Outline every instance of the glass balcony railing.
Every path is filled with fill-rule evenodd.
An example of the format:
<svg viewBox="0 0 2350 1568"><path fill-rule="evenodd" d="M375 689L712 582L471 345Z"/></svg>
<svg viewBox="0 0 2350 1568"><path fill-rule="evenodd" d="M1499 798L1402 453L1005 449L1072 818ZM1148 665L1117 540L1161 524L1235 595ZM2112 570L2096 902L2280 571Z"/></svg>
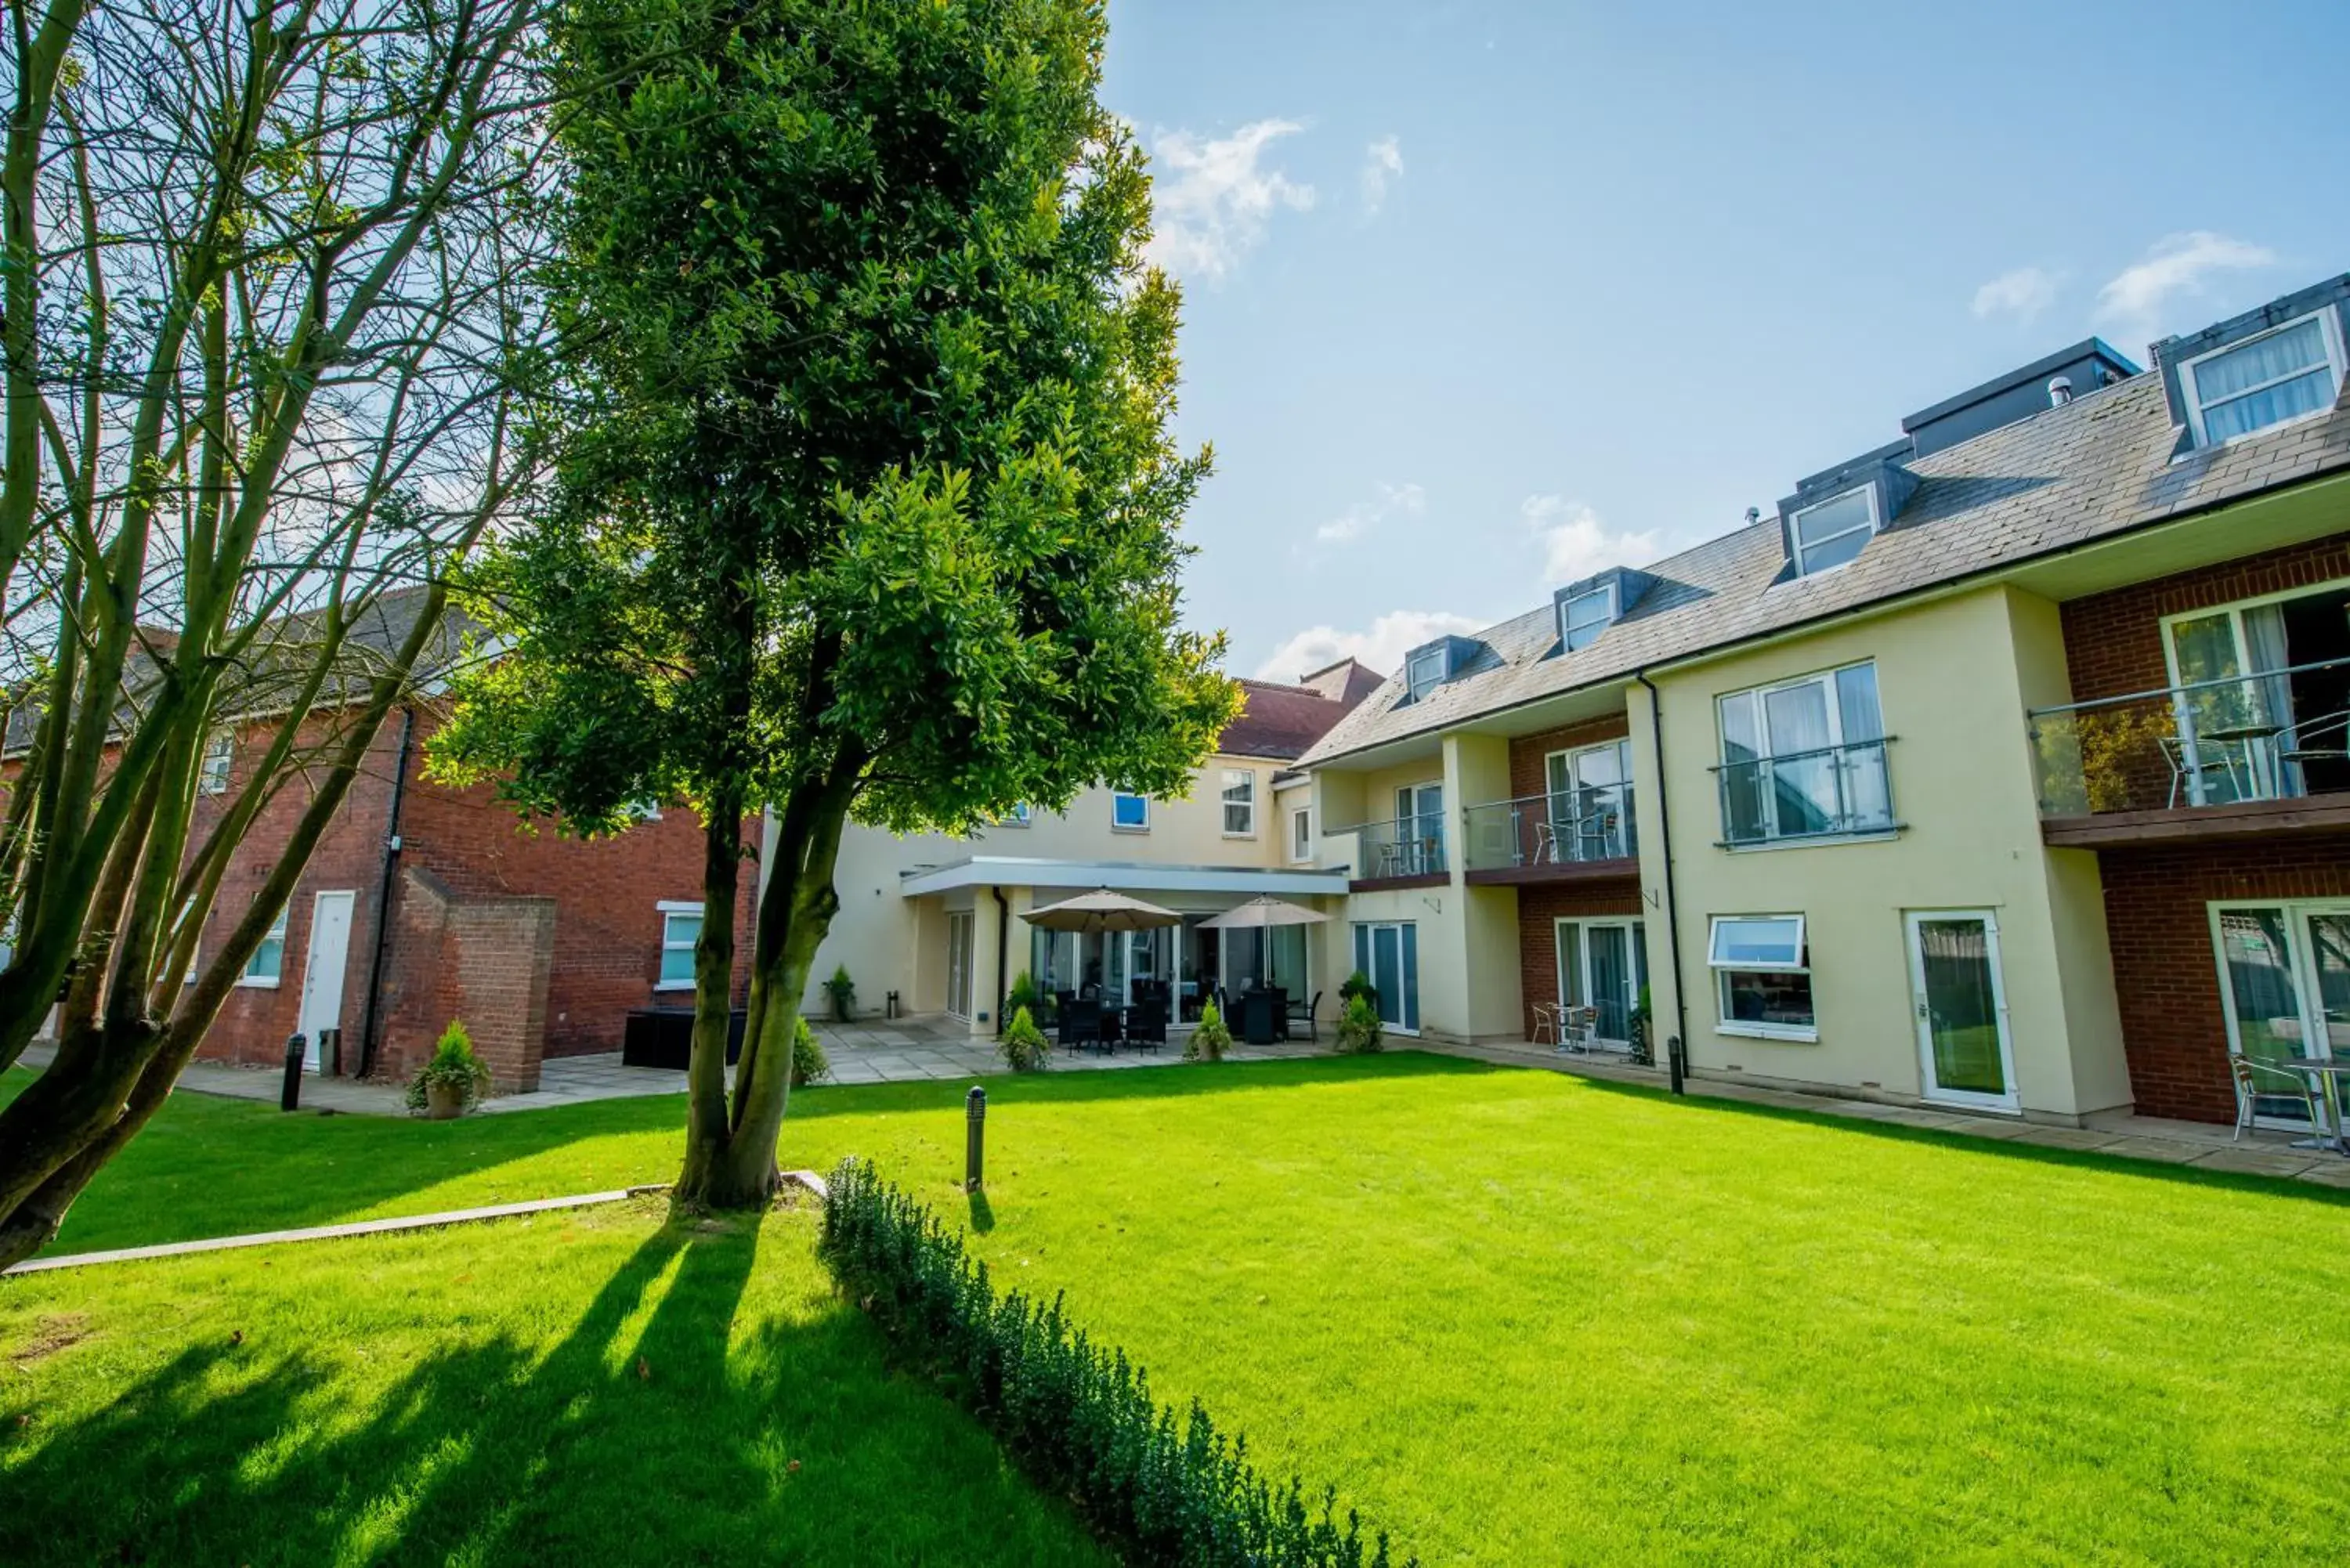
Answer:
<svg viewBox="0 0 2350 1568"><path fill-rule="evenodd" d="M2028 712L2041 812L2047 816L2064 816L2231 805L2350 791L2350 658L2295 666L2246 677L2233 676Z"/></svg>
<svg viewBox="0 0 2350 1568"><path fill-rule="evenodd" d="M1559 793L1472 805L1465 810L1464 867L1471 871L1556 867L1628 858L1638 853L1632 785L1619 784L1601 787L1579 787Z"/></svg>
<svg viewBox="0 0 2350 1568"><path fill-rule="evenodd" d="M1802 840L1889 830L1895 826L1887 758L1889 736L1781 755L1743 759L1717 766L1724 843L1735 846Z"/></svg>
<svg viewBox="0 0 2350 1568"><path fill-rule="evenodd" d="M1409 817L1365 824L1353 830L1358 840L1360 863L1353 873L1357 877L1372 878L1444 874L1449 869L1444 837L1444 819L1440 814L1426 814Z"/></svg>

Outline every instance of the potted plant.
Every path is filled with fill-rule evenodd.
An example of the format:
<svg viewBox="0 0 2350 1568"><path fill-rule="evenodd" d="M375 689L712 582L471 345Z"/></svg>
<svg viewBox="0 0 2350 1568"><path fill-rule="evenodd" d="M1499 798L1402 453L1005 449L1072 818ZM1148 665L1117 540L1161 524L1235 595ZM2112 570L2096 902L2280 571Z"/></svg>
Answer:
<svg viewBox="0 0 2350 1568"><path fill-rule="evenodd" d="M1028 971L1023 970L1017 975L1006 992L1003 1010L1007 1018L1023 1008L1029 1010L1035 1021L1042 1027L1049 1025L1053 1002L1036 985Z"/></svg>
<svg viewBox="0 0 2350 1568"><path fill-rule="evenodd" d="M1366 973L1359 969L1353 971L1339 988L1339 1000L1343 1016L1344 1010L1358 998L1367 999L1376 1014L1378 1004L1378 992Z"/></svg>
<svg viewBox="0 0 2350 1568"><path fill-rule="evenodd" d="M1638 989L1629 1022L1629 1032L1632 1060L1638 1064L1649 1064L1653 1060L1648 1043L1651 1012L1651 995L1649 987L1644 984Z"/></svg>
<svg viewBox="0 0 2350 1568"><path fill-rule="evenodd" d="M1214 1002L1207 1002L1202 1004L1201 1016L1186 1042L1182 1058L1187 1061L1222 1062L1233 1039Z"/></svg>
<svg viewBox="0 0 2350 1568"><path fill-rule="evenodd" d="M1035 1022L1028 1009L1023 1006L1014 1012L999 1044L999 1049L1007 1064L1016 1073L1045 1069L1049 1062L1049 1042Z"/></svg>
<svg viewBox="0 0 2350 1568"><path fill-rule="evenodd" d="M407 1100L411 1111L421 1111L427 1119L452 1119L464 1115L489 1087L490 1071L474 1052L469 1035L461 1021L452 1020L436 1044L433 1055L417 1071L409 1086Z"/></svg>
<svg viewBox="0 0 2350 1568"><path fill-rule="evenodd" d="M1336 1030L1336 1052L1344 1054L1378 1053L1383 1050L1383 1029L1379 1017L1368 996L1358 993L1348 1001Z"/></svg>
<svg viewBox="0 0 2350 1568"><path fill-rule="evenodd" d="M801 1087L829 1075L828 1061L806 1016L796 1018L789 1078L790 1087Z"/></svg>
<svg viewBox="0 0 2350 1568"><path fill-rule="evenodd" d="M830 999L836 1022L846 1023L853 1021L855 1007L855 985L844 963L837 966L835 973L821 985Z"/></svg>

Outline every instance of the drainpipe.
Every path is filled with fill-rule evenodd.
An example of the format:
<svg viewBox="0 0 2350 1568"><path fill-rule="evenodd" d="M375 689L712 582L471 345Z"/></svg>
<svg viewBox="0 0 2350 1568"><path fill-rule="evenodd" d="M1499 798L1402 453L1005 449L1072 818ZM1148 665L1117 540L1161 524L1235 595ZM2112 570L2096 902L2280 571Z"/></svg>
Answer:
<svg viewBox="0 0 2350 1568"><path fill-rule="evenodd" d="M999 887L991 886L990 892L998 909L997 956L993 1014L995 1034L1000 1038L1004 1032L1003 1002L1006 992L1006 967L1008 937L1009 906Z"/></svg>
<svg viewBox="0 0 2350 1568"><path fill-rule="evenodd" d="M359 1058L355 1076L366 1078L375 1064L380 992L388 949L388 918L391 897L393 868L400 848L400 816L414 725L414 708L404 706L397 762L393 777L380 867L374 939L363 1016Z"/></svg>
<svg viewBox="0 0 2350 1568"><path fill-rule="evenodd" d="M1676 1033L1668 1045L1673 1093L1685 1094L1680 1051L1688 1033L1681 947L1679 929L1669 812L1669 791L1666 786L1660 695L1643 668L1635 671L1635 679L1647 691L1650 699L1653 753L1657 763L1657 790L1664 867L1664 917L1668 938L1676 1012Z"/></svg>

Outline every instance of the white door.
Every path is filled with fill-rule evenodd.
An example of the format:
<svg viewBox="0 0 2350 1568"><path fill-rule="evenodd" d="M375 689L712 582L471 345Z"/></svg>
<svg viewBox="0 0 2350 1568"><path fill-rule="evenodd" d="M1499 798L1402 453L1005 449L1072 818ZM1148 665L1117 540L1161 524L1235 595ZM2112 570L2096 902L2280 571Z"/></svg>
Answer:
<svg viewBox="0 0 2350 1568"><path fill-rule="evenodd" d="M2002 981L1995 919L1989 910L1910 911L1906 915L1913 992L1925 1096L1938 1101L2012 1110L2017 1105L2006 1005Z"/></svg>
<svg viewBox="0 0 2350 1568"><path fill-rule="evenodd" d="M315 898L296 1029L306 1037L306 1064L314 1070L320 1064L319 1034L321 1030L340 1027L355 893L346 890L319 892Z"/></svg>

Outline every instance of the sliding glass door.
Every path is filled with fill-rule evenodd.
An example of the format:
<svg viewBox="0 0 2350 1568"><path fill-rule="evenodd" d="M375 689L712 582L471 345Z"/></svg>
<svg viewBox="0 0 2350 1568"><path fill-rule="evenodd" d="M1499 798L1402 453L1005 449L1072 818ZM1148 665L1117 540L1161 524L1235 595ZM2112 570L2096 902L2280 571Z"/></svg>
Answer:
<svg viewBox="0 0 2350 1568"><path fill-rule="evenodd" d="M1628 1049L1631 1038L1631 1021L1647 978L1643 923L1638 920L1561 919L1555 921L1559 993L1563 1006L1593 1008L1595 1038L1600 1043Z"/></svg>
<svg viewBox="0 0 2350 1568"><path fill-rule="evenodd" d="M1419 1020L1416 926L1415 922L1357 922L1352 929L1355 966L1369 979L1375 990L1379 1018L1388 1028L1402 1033L1418 1033Z"/></svg>
<svg viewBox="0 0 2350 1568"><path fill-rule="evenodd" d="M2230 1049L2253 1062L2276 1065L2296 1057L2333 1058L2350 1051L2350 904L2337 902L2215 905L2210 911ZM2256 1073L2255 1119L2261 1125L2308 1131L2308 1115L2296 1077L2283 1071ZM2350 1106L2336 1103L2332 1113L2337 1120Z"/></svg>

